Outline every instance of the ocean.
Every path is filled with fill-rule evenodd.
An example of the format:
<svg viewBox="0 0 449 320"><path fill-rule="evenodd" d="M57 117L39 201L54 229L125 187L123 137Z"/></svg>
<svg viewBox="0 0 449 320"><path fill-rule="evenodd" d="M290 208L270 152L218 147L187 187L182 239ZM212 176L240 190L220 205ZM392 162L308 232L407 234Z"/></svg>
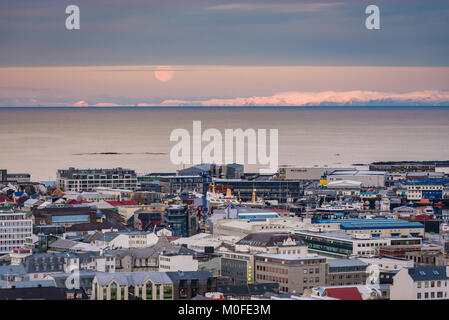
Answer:
<svg viewBox="0 0 449 320"><path fill-rule="evenodd" d="M169 140L171 131L180 127L191 132L193 120L202 120L202 129L215 128L224 133L224 129L279 129L279 164L302 165L347 165L377 161L414 160L449 160L449 108L443 107L305 107L265 108L253 107L231 108L194 108L190 107L162 108L48 108L36 107L32 108L0 108L0 167L12 173L31 173L32 181L55 180L56 170L70 167L85 168L104 168L119 167L135 169L139 174L174 171L183 167L171 163L169 153L174 143ZM245 172L255 172L262 166L245 164Z"/></svg>

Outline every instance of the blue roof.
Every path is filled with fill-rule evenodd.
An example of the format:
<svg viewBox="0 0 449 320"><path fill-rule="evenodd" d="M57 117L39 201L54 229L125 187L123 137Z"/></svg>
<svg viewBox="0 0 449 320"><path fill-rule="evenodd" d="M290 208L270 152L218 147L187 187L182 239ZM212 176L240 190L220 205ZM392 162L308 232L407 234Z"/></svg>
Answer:
<svg viewBox="0 0 449 320"><path fill-rule="evenodd" d="M374 229L388 229L395 228L399 229L410 228L424 228L423 224L419 222L412 222L404 220L386 219L353 219L335 220L329 219L331 220L318 220L313 223L339 223L342 230L351 230Z"/></svg>
<svg viewBox="0 0 449 320"><path fill-rule="evenodd" d="M448 278L446 274L446 267L444 266L425 266L421 267L409 268L408 271L409 275L411 276L414 281L441 280L447 280Z"/></svg>

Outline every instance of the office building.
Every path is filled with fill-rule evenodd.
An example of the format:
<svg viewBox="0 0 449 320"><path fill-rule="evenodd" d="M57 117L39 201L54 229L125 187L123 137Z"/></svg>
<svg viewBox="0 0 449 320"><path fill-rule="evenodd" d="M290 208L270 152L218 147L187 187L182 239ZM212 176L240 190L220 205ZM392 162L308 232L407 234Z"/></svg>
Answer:
<svg viewBox="0 0 449 320"><path fill-rule="evenodd" d="M292 255L276 254L259 254L255 256L255 279L257 283L271 282L275 282L279 283L279 293L303 293L305 289L311 289L311 288L324 285L326 281L326 259L322 257L304 257Z"/></svg>
<svg viewBox="0 0 449 320"><path fill-rule="evenodd" d="M326 286L335 286L350 285L365 284L368 275L367 270L368 264L359 259L327 259Z"/></svg>
<svg viewBox="0 0 449 320"><path fill-rule="evenodd" d="M349 234L337 231L324 231L320 232L301 230L296 230L294 233L307 243L310 251L328 256L335 257L368 256L373 256L378 254L382 248L389 246L394 248L399 247L407 247L420 246L422 242L421 237L382 237L372 238L366 235Z"/></svg>
<svg viewBox="0 0 449 320"><path fill-rule="evenodd" d="M190 214L188 205L179 204L175 204L170 206L166 207L164 216L163 221L166 226L170 228L173 232L173 236L182 237L189 237L190 223L189 225L190 218Z"/></svg>

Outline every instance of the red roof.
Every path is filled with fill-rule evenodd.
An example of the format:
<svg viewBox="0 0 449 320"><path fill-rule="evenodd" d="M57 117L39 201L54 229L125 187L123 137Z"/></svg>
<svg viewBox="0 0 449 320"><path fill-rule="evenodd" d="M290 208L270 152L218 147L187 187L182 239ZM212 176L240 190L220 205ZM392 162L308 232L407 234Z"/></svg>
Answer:
<svg viewBox="0 0 449 320"><path fill-rule="evenodd" d="M126 200L124 201L106 201L106 202L115 207L118 206L125 206L138 205L138 203L134 200Z"/></svg>
<svg viewBox="0 0 449 320"><path fill-rule="evenodd" d="M342 300L363 300L363 299L359 291L356 287L344 287L340 288L329 288L325 289L327 296L335 298Z"/></svg>
<svg viewBox="0 0 449 320"><path fill-rule="evenodd" d="M10 199L3 195L1 196L0 197L0 201L1 203L6 202L10 202L14 203L15 202L14 200L10 200Z"/></svg>
<svg viewBox="0 0 449 320"><path fill-rule="evenodd" d="M182 237L171 236L173 237L167 237L167 239L170 243L171 242L180 238Z"/></svg>
<svg viewBox="0 0 449 320"><path fill-rule="evenodd" d="M88 201L84 200L78 201L73 199L69 201L68 204L76 205L76 204L91 203Z"/></svg>

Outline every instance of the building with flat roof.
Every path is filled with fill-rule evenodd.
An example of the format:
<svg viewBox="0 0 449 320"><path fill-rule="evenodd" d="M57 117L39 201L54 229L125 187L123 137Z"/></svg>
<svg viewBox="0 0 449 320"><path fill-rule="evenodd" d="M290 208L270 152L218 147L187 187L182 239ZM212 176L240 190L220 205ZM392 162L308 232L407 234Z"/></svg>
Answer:
<svg viewBox="0 0 449 320"><path fill-rule="evenodd" d="M326 259L318 256L300 256L280 254L259 254L255 256L255 279L256 283L275 282L279 283L279 293L298 293L302 294L306 289L310 289L314 287L324 285L326 281Z"/></svg>
<svg viewBox="0 0 449 320"><path fill-rule="evenodd" d="M368 275L367 270L368 264L363 261L359 259L327 259L326 286L335 286L350 285L365 284Z"/></svg>
<svg viewBox="0 0 449 320"><path fill-rule="evenodd" d="M278 173L279 178L283 180L319 180L331 173L337 171L343 171L354 170L357 168L353 166L280 166Z"/></svg>
<svg viewBox="0 0 449 320"><path fill-rule="evenodd" d="M0 181L7 182L25 183L29 183L31 179L31 175L28 173L8 173L6 169L0 169Z"/></svg>
<svg viewBox="0 0 449 320"><path fill-rule="evenodd" d="M220 272L221 277L225 278L230 284L237 285L243 285L255 282L254 281L254 253L230 252L225 251L221 253L220 262Z"/></svg>
<svg viewBox="0 0 449 320"><path fill-rule="evenodd" d="M370 164L369 170L374 171L386 171L392 173L398 173L419 172L435 172L436 167L435 163L413 162L375 162Z"/></svg>
<svg viewBox="0 0 449 320"><path fill-rule="evenodd" d="M339 231L325 231L319 232L303 230L295 230L294 233L307 243L309 251L332 257L370 256L376 255L381 248L388 246L396 247L399 246L414 246L421 245L422 241L421 237L378 237L374 238L364 235L350 234Z"/></svg>
<svg viewBox="0 0 449 320"><path fill-rule="evenodd" d="M75 191L79 192L84 191L92 191L98 187L102 187L118 189L124 189L137 190L137 173L133 170L120 168L108 169L76 169L72 167L70 168L57 170L56 186L63 191Z"/></svg>
<svg viewBox="0 0 449 320"><path fill-rule="evenodd" d="M373 238L384 237L397 237L401 236L424 237L424 225L419 222L414 222L405 220L387 219L328 219L324 220L317 220L310 224L314 227L325 230L338 230L350 234L366 234Z"/></svg>
<svg viewBox="0 0 449 320"><path fill-rule="evenodd" d="M25 213L21 212L9 211L4 211L0 210L0 255L12 252L15 249L20 249L24 248L25 242L27 238L32 236L33 232L33 222L31 218L27 218Z"/></svg>
<svg viewBox="0 0 449 320"><path fill-rule="evenodd" d="M252 201L253 193L254 192L256 197L260 197L267 201L270 200L276 200L280 203L284 203L288 200L296 200L303 196L304 187L310 182L303 180L287 180L271 179L264 176L253 180L239 179L225 179L213 178L216 188L220 188L225 190L228 188L232 190L232 194L242 201L247 202Z"/></svg>
<svg viewBox="0 0 449 320"><path fill-rule="evenodd" d="M345 180L346 181L354 181L361 182L361 187L384 187L387 179L387 175L386 172L380 171L360 171L355 170L351 171L336 171L327 176L327 183Z"/></svg>
<svg viewBox="0 0 449 320"><path fill-rule="evenodd" d="M213 226L213 235L231 236L244 237L249 234L254 233L290 232L296 229L303 228L304 224L298 217L289 217L287 218L270 218L263 221L254 221L242 219L225 219L217 220Z"/></svg>

